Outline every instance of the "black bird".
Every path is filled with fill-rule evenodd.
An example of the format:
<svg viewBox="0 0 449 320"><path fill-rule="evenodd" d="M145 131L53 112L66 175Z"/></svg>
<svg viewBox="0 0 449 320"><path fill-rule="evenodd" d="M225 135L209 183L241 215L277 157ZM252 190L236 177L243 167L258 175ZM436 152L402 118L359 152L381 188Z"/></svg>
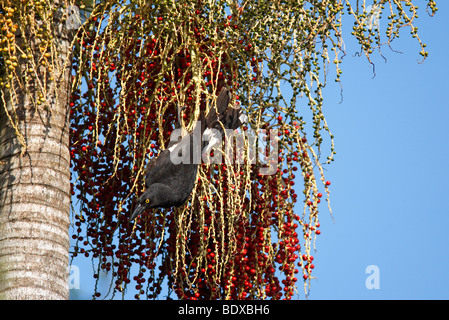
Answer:
<svg viewBox="0 0 449 320"><path fill-rule="evenodd" d="M185 203L194 187L197 175L199 161L194 162L192 152L190 155L190 159L189 163L174 164L170 156L172 152L179 152L180 148L187 147L186 150L193 150L192 146L201 146L201 150L210 150L213 143L218 142L214 140L214 131L209 129L217 129L221 134L226 129L236 129L242 125L241 108L228 108L230 97L229 90L223 87L220 92L217 98L215 107L211 108L206 118L202 114L201 119L201 138L203 134L208 135L206 142L194 141L199 138L194 135L195 129L190 133L181 138L179 142L171 142L168 147L159 154L159 156L150 160L146 170L145 184L146 190L137 200L138 204L130 218L130 223L144 211L151 208L161 208L178 207Z"/></svg>

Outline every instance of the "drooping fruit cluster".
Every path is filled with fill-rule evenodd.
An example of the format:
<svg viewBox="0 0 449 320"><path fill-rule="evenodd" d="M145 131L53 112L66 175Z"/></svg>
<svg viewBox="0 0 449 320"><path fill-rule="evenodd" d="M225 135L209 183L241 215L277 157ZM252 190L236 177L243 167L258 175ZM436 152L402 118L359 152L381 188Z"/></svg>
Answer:
<svg viewBox="0 0 449 320"><path fill-rule="evenodd" d="M112 277L110 289L103 293L97 287L94 297L130 292L133 287L136 298L159 298L165 287L179 299L292 299L300 282L307 293L315 266L313 252L316 236L320 234L318 213L323 194L328 202L330 182L326 182L320 157L322 143L329 142L331 151L326 163L333 160L334 151L333 140L322 111L324 83L320 66L327 66L327 43L337 28L343 4L333 5L328 1L313 1L295 6L253 2L241 6L236 2L183 1L169 4L159 3L143 6L125 1L116 6L105 3L96 7L87 23L78 31L73 69L74 88L71 98L71 140L73 208L75 224L73 256L91 257L96 265L95 278L99 279L103 271L109 271ZM197 182L189 200L179 208L149 210L132 225L128 221L138 196L142 194L146 163L167 146L171 133L177 124L191 131L195 122L214 105L216 96L223 85L231 89L231 103L242 107L249 120L238 132L243 148L233 147L233 156L218 163L201 163ZM307 103L312 114L312 133L307 138L308 124L296 108L299 101ZM285 99L280 83L283 79L291 89L292 99ZM333 44L336 56L341 53L341 34L336 35ZM228 145L224 142L213 153L223 152ZM298 181L302 181L302 196L298 195ZM311 25L305 25L304 15L309 16ZM180 120L177 110L186 107ZM261 19L271 14L273 19ZM322 46L318 49L317 38Z"/></svg>

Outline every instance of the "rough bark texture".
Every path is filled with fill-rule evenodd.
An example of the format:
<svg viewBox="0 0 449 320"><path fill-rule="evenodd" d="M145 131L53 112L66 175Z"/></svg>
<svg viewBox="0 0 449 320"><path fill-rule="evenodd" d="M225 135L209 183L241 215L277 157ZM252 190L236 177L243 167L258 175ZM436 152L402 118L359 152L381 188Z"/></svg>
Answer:
<svg viewBox="0 0 449 320"><path fill-rule="evenodd" d="M67 68L63 77L57 77L53 84L54 88L46 98L50 109L42 107L36 109L30 102L30 97L36 94L32 90L18 93L18 99L11 99L11 96L3 90L6 106L0 99L0 299L67 299L69 295L68 283L69 245L70 176L69 129L69 113L67 100L70 75ZM5 113L5 109L16 116L13 120L26 140L27 152L21 157L21 146L11 122ZM69 56L69 42L67 37L59 39L61 49L58 64L61 68Z"/></svg>

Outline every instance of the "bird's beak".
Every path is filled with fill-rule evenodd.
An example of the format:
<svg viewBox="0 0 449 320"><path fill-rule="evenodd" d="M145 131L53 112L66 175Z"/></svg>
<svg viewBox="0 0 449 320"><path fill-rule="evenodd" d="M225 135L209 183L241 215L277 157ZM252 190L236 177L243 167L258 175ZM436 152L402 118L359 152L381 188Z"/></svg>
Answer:
<svg viewBox="0 0 449 320"><path fill-rule="evenodd" d="M133 222L135 218L141 214L144 210L145 209L143 205L139 203L138 203L137 207L135 209L132 214L130 218L130 222Z"/></svg>

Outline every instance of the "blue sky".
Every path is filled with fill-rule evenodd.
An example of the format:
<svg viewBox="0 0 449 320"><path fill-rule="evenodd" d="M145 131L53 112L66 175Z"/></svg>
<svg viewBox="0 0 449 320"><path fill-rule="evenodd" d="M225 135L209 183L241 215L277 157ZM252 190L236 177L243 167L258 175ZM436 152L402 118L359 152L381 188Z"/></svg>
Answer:
<svg viewBox="0 0 449 320"><path fill-rule="evenodd" d="M327 178L332 181L331 190L331 202L335 223L323 209L320 218L322 233L318 238L314 272L317 279L313 281L309 299L449 299L449 203L448 199L449 185L449 67L447 61L449 46L448 1L438 1L439 12L432 19L422 10L418 23L421 38L428 46L429 56L424 63L419 64L419 47L406 30L392 47L405 53L399 54L383 48L387 63L377 56L376 60L376 78L372 78L371 68L364 58L354 57L354 41L346 36L346 47L348 54L344 59L342 77L344 100L340 105L340 88L330 84L325 91L325 105L323 110L330 128L335 137L336 159L327 169ZM368 275L365 271L368 265L377 265L379 272L379 289L367 289L365 283Z"/></svg>
<svg viewBox="0 0 449 320"><path fill-rule="evenodd" d="M376 78L366 59L352 56L357 49L353 38L345 37L347 53L342 65L343 73L342 77L344 101L340 103L340 87L330 81L325 90L325 104L323 110L330 128L335 137L336 159L327 169L326 176L331 182L331 202L335 223L323 205L320 218L322 234L318 236L314 263L316 279L312 283L309 299L449 299L449 203L448 199L449 187L449 98L448 63L449 5L447 1L438 1L439 12L431 19L422 9L417 24L421 38L428 45L429 57L420 65L419 47L406 29L393 44L394 49L405 52L401 54L390 51L386 46L383 50L388 63L375 54ZM90 266L78 259L75 263L80 269L80 289L74 297L90 299L94 283L89 270ZM370 264L378 267L379 289L367 289L365 283L368 275L365 271ZM300 299L305 298L299 285Z"/></svg>

